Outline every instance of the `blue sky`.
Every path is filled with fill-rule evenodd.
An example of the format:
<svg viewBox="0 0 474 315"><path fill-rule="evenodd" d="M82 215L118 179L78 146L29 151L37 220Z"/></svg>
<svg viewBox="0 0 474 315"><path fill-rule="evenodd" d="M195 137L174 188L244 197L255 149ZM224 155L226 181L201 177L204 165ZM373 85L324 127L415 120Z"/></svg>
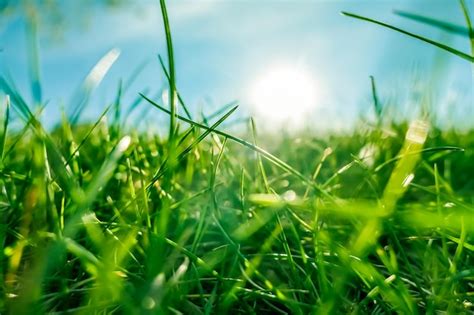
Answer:
<svg viewBox="0 0 474 315"><path fill-rule="evenodd" d="M272 110L269 104L257 105L250 92L258 80L268 80L268 72L279 65L301 69L312 78L317 94L311 101L313 105L295 121L322 128L343 128L351 125L359 115L369 113L371 108L369 75L374 75L379 89L380 98L400 112L407 114L414 112L419 105L409 100L412 93L433 94L433 104L442 119L464 124L473 123L473 83L472 70L468 62L413 39L375 25L342 16L339 11L347 11L378 19L425 36L450 44L462 51L470 52L467 37L450 35L428 26L411 21L393 14L394 9L417 13L464 25L462 13L456 1L225 1L167 1L176 55L178 85L180 92L194 113L210 113L229 101L238 100L241 105L239 116L257 115L257 122L269 128L281 128L283 121L270 121L265 113ZM42 87L45 100L49 101L43 117L48 125L58 121L62 107L67 107L73 93L95 63L112 48L120 49L121 55L94 94L85 115L85 119L93 119L114 99L120 78L127 80L135 68L146 61L147 66L124 97L125 106L133 101L139 92L148 87L153 95L167 86L156 57L158 53L167 55L158 1L145 0L111 10L93 4L82 8L79 1L75 1L74 10L65 10L66 20L70 21L63 31L63 41L52 40L47 27L40 24L39 33ZM0 75L10 74L24 95L29 95L25 30L23 17L16 15L0 25ZM151 124L162 121L158 115L150 114L146 116ZM73 20L78 16L86 17L86 22ZM291 104L292 112L298 112L298 105ZM142 119L138 110L136 119Z"/></svg>

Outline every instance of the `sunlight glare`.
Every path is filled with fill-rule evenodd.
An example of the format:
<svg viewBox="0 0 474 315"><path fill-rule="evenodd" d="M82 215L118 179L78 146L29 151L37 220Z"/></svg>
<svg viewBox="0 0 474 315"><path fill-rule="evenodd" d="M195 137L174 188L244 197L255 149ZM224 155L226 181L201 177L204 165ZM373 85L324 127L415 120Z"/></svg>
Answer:
<svg viewBox="0 0 474 315"><path fill-rule="evenodd" d="M270 68L255 79L250 88L249 99L256 116L265 119L263 123L278 124L299 124L305 122L307 116L317 104L317 100L318 94L316 80L304 69L300 67L289 65L277 65Z"/></svg>

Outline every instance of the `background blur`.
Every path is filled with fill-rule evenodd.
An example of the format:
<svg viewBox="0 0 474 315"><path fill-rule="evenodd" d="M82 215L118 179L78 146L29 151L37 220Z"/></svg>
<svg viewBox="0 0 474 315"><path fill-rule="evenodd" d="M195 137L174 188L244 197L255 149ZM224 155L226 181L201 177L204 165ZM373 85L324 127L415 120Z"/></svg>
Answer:
<svg viewBox="0 0 474 315"><path fill-rule="evenodd" d="M387 29L341 15L339 11L347 11L376 19L453 46L462 51L469 52L468 38L443 32L434 28L393 14L393 10L408 11L461 25L465 22L457 1L412 1L207 1L167 1L176 58L178 89L193 113L211 113L230 101L239 100L239 117L256 116L258 124L271 130L308 124L317 129L348 129L361 116L371 116L372 105L369 75L375 76L379 96L384 106L390 107L389 114L399 117L414 115L422 102L428 102L435 112L441 125L471 126L474 121L473 102L473 78L469 62L421 42ZM119 48L121 54L93 95L83 118L94 119L115 99L120 79L127 81L142 64L146 65L123 97L123 107L131 106L138 93L149 89L148 95L166 94L166 82L157 57L160 53L166 60L166 49L159 2L150 0L134 1L94 1L0 0L0 75L10 77L27 98L31 100L28 64L28 18L36 19L43 101L48 102L42 118L49 127L60 120L62 108L68 110L74 92L97 61L112 48ZM162 123L153 109L145 117L140 109L132 120L154 126ZM473 2L468 0L469 10L473 13Z"/></svg>

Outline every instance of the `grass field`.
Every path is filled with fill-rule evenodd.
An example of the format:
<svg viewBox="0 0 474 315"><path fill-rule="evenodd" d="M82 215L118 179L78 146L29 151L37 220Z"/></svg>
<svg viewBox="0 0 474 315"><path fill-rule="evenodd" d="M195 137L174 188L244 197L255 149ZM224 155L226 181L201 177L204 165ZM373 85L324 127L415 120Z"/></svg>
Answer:
<svg viewBox="0 0 474 315"><path fill-rule="evenodd" d="M417 120L393 122L378 99L375 82L373 86L375 121L361 121L352 134L332 133L321 136L311 133L260 135L252 121L237 135L228 133L221 125L237 108L225 107L213 117L199 118L190 116L178 93L169 93L171 109L164 108L146 95L142 95L142 105L169 116L169 133L164 137L123 124L120 90L116 102L94 123L77 123L78 113L64 117L61 124L53 130L45 129L39 121L41 106L30 106L10 81L0 77L0 86L4 94L0 143L1 265L0 313L17 314L65 313L172 314L341 314L461 314L474 312L474 129L462 130L437 127L434 113L421 112ZM171 91L176 91L172 43L165 3L161 1L169 50L163 66ZM452 53L473 63L473 56L435 42L427 43ZM468 37L474 47L474 35L465 4L460 1L466 15ZM23 122L23 128L12 128L12 117ZM435 27L447 27L440 21L425 21ZM33 96L39 83L32 81ZM347 13L354 18L368 19Z"/></svg>

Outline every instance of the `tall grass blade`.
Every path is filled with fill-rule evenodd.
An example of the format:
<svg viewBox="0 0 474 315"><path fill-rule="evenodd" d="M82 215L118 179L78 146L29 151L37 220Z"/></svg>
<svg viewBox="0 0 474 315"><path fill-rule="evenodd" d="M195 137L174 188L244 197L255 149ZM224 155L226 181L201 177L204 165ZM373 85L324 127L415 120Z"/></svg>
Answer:
<svg viewBox="0 0 474 315"><path fill-rule="evenodd" d="M415 120L410 126L406 134L405 143L401 150L400 158L391 174L384 191L382 202L385 207L387 212L393 212L397 202L402 196L405 193L415 176L414 171L420 158L420 153L427 138L429 125L425 121L419 120Z"/></svg>
<svg viewBox="0 0 474 315"><path fill-rule="evenodd" d="M170 118L169 142L172 143L177 129L176 120L176 105L175 101L176 87L176 83L175 68L173 46L171 34L170 25L167 12L165 0L160 0L160 3L162 15L166 38L168 59L169 86L169 96Z"/></svg>
<svg viewBox="0 0 474 315"><path fill-rule="evenodd" d="M469 29L465 27L440 20L425 16L407 12L395 10L394 13L397 15L419 22L435 27L453 34L456 34L464 36L469 36Z"/></svg>

